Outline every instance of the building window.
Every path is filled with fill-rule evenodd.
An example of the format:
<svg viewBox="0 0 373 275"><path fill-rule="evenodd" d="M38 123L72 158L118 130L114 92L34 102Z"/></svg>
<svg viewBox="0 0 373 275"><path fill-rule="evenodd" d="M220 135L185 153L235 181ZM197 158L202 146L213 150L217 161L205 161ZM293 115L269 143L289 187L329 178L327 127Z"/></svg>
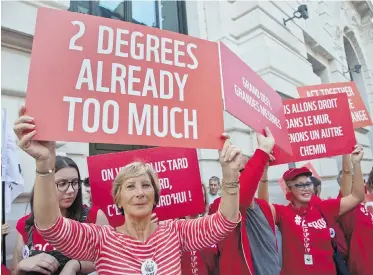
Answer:
<svg viewBox="0 0 373 275"><path fill-rule="evenodd" d="M122 1L108 0L106 1L70 1L69 11L82 13L139 24L185 34L187 33L185 1L171 0ZM89 154L93 155L123 151L135 150L140 149L149 148L152 146L138 145L124 145L112 144L90 143L89 148Z"/></svg>
<svg viewBox="0 0 373 275"><path fill-rule="evenodd" d="M92 10L91 14L96 15L102 17L120 20L125 21L126 19L125 12L125 2L121 1L91 1L92 9Z"/></svg>
<svg viewBox="0 0 373 275"><path fill-rule="evenodd" d="M82 13L130 22L143 25L149 26L181 33L187 35L186 13L184 1L170 0L124 1L106 0L108 1L70 1L69 11Z"/></svg>

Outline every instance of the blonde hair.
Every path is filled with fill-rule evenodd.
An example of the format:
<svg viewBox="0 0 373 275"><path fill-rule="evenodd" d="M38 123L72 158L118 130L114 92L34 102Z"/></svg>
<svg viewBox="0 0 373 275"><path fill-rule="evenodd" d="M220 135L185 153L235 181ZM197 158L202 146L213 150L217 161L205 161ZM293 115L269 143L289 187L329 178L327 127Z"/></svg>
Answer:
<svg viewBox="0 0 373 275"><path fill-rule="evenodd" d="M118 206L119 196L120 198L121 189L123 184L126 180L144 175L148 175L151 181L151 183L154 189L155 195L155 205L157 205L159 201L160 193L160 187L158 178L156 174L150 165L143 162L138 161L128 164L122 168L116 177L113 183L112 194L115 202Z"/></svg>

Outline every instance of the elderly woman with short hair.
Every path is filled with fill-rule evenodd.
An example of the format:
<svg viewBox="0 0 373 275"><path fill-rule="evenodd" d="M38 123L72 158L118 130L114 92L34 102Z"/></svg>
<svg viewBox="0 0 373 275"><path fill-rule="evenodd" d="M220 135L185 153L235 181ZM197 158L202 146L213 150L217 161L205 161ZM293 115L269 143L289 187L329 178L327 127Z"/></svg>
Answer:
<svg viewBox="0 0 373 275"><path fill-rule="evenodd" d="M115 179L113 187L113 194L117 205L124 210L126 223L116 228L91 224L82 224L73 220L62 217L57 202L54 180L55 142L43 142L34 140L36 129L33 118L26 115L23 107L14 128L19 140L19 146L27 153L34 158L36 163L35 198L34 207L35 223L41 235L57 249L71 258L95 262L98 274L165 274L169 275L181 273L180 257L182 251L199 250L210 246L224 239L236 226L240 220L239 207L239 184L238 180L241 154L240 150L231 144L228 136L224 134L225 142L219 158L223 173L222 190L220 209L216 214L192 220L169 220L157 223L151 223L151 215L158 202L160 194L159 182L156 175L149 165L139 162L130 163L122 169Z"/></svg>

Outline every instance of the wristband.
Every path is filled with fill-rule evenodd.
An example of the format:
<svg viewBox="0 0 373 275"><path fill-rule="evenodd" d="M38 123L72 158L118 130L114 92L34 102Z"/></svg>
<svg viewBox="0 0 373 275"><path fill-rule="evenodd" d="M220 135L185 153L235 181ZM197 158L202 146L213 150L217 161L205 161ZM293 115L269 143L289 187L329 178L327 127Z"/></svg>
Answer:
<svg viewBox="0 0 373 275"><path fill-rule="evenodd" d="M46 172L43 172L36 170L35 169L36 173L37 174L40 176L47 176L52 175L55 171L55 169L51 169Z"/></svg>
<svg viewBox="0 0 373 275"><path fill-rule="evenodd" d="M222 187L228 194L233 195L237 194L239 190L240 185L239 181L228 182L224 182L223 180ZM229 191L229 189L237 189L233 191Z"/></svg>

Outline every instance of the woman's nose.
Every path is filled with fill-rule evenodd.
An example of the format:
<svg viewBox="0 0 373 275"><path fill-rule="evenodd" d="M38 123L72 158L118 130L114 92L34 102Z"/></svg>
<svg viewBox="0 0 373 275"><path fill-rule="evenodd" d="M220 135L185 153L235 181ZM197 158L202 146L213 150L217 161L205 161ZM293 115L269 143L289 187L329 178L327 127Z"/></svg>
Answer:
<svg viewBox="0 0 373 275"><path fill-rule="evenodd" d="M142 187L140 186L141 187L137 187L136 190L136 195L137 197L142 196L144 196L144 192Z"/></svg>
<svg viewBox="0 0 373 275"><path fill-rule="evenodd" d="M71 183L66 191L66 193L73 193L75 191L72 186L72 185Z"/></svg>

